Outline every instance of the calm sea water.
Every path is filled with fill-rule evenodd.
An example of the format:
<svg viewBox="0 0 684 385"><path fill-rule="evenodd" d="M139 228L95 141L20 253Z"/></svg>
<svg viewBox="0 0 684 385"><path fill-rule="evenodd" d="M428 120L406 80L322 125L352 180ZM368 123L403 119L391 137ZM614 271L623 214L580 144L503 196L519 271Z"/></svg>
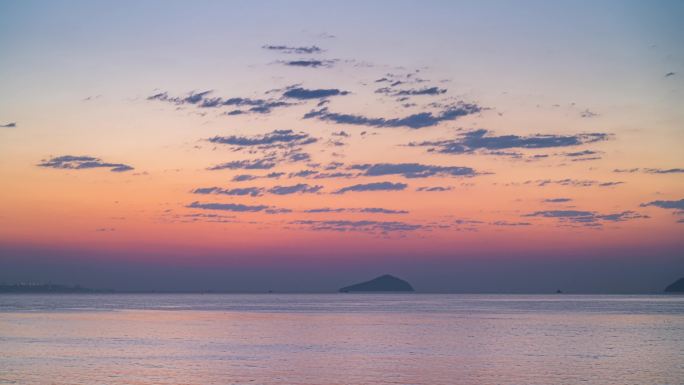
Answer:
<svg viewBox="0 0 684 385"><path fill-rule="evenodd" d="M0 295L0 384L450 384L616 384L684 384L684 296L457 295L395 294L265 295L117 295Z"/></svg>

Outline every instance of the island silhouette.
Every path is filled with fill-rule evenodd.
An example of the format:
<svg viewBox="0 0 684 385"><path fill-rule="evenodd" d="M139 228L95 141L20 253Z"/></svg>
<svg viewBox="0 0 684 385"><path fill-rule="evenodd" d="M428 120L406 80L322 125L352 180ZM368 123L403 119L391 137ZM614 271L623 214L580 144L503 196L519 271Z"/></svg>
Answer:
<svg viewBox="0 0 684 385"><path fill-rule="evenodd" d="M677 293L684 293L684 276L673 283L666 287L664 291L666 292Z"/></svg>
<svg viewBox="0 0 684 385"><path fill-rule="evenodd" d="M414 292L413 287L406 281L388 274L386 274L371 280L348 286L339 289L339 292L347 293L348 292Z"/></svg>

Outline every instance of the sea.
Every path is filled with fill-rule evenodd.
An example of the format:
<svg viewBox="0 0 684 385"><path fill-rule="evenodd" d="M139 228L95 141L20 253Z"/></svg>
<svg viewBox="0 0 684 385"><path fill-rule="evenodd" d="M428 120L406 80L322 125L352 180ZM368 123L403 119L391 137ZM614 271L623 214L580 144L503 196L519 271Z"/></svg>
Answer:
<svg viewBox="0 0 684 385"><path fill-rule="evenodd" d="M0 294L0 384L317 384L482 384L549 385L556 384L625 385L684 384L684 295L474 295L448 294L339 294Z"/></svg>

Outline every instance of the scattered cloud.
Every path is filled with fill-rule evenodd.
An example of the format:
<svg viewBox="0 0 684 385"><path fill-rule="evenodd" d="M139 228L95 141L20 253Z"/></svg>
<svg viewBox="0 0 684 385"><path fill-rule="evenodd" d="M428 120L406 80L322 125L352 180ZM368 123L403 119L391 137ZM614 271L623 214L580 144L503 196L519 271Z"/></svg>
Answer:
<svg viewBox="0 0 684 385"><path fill-rule="evenodd" d="M301 59L303 60L298 60L280 61L280 63L289 66L299 67L320 68L330 68L335 64L336 60L325 60L305 59Z"/></svg>
<svg viewBox="0 0 684 385"><path fill-rule="evenodd" d="M381 182L377 182L373 183L363 184L358 184L342 188L336 191L335 194L343 194L347 192L379 191L400 191L406 189L407 185L403 183Z"/></svg>
<svg viewBox="0 0 684 385"><path fill-rule="evenodd" d="M580 113L580 116L583 118L591 118L599 116L599 114L591 111L588 109L586 109Z"/></svg>
<svg viewBox="0 0 684 385"><path fill-rule="evenodd" d="M639 168L634 168L630 169L614 169L613 172L618 173L634 173L639 171L641 169Z"/></svg>
<svg viewBox="0 0 684 385"><path fill-rule="evenodd" d="M275 130L270 133L248 137L244 136L217 136L207 139L211 143L232 145L238 148L254 146L263 149L294 147L302 146L317 142L317 139L304 132L296 132L292 130Z"/></svg>
<svg viewBox="0 0 684 385"><path fill-rule="evenodd" d="M549 185L556 185L578 187L611 187L623 184L625 183L621 181L615 181L603 182L592 180L585 180L571 179L567 178L556 180L548 179L529 181L524 182L523 184L535 184L540 187L543 187Z"/></svg>
<svg viewBox="0 0 684 385"><path fill-rule="evenodd" d="M294 47L296 46L278 45L265 45L261 48L272 51L276 51L280 53L295 54L315 54L324 52L325 51L316 46L302 46Z"/></svg>
<svg viewBox="0 0 684 385"><path fill-rule="evenodd" d="M631 211L625 211L617 213L607 214L602 214L592 211L570 210L547 210L543 211L537 211L523 216L528 217L556 218L560 223L566 223L593 226L599 226L604 222L622 222L635 219L649 218L648 216Z"/></svg>
<svg viewBox="0 0 684 385"><path fill-rule="evenodd" d="M427 95L432 96L441 95L447 92L447 90L442 88L436 87L426 87L418 89L396 89L391 87L383 87L376 90L375 93L377 93L394 96L422 96ZM399 85L396 81L392 85Z"/></svg>
<svg viewBox="0 0 684 385"><path fill-rule="evenodd" d="M567 157L573 158L582 157L586 157L600 154L599 152L591 150L585 150L581 151L564 153L563 155Z"/></svg>
<svg viewBox="0 0 684 385"><path fill-rule="evenodd" d="M409 212L405 210L395 210L380 208L370 207L372 208L366 208L358 209L358 212L365 213L387 214L406 214Z"/></svg>
<svg viewBox="0 0 684 385"><path fill-rule="evenodd" d="M476 171L469 167L441 166L427 165L415 163L401 163L397 164L385 163L377 164L361 164L350 166L350 169L359 170L363 171L362 175L369 176L401 175L407 178L424 178L436 176L471 177L477 175Z"/></svg>
<svg viewBox="0 0 684 385"><path fill-rule="evenodd" d="M65 155L63 156L53 157L49 159L41 161L37 166L42 167L60 169L81 169L104 168L109 168L111 172L124 172L134 170L132 166L120 163L110 163L104 162L99 158L87 156L79 156Z"/></svg>
<svg viewBox="0 0 684 385"><path fill-rule="evenodd" d="M490 225L497 226L515 227L518 226L529 226L532 224L528 222L513 222L500 220L498 221L494 221L489 223Z"/></svg>
<svg viewBox="0 0 684 385"><path fill-rule="evenodd" d="M333 208L326 207L322 208L307 209L302 212L306 213L340 213L344 212L353 213L362 213L385 214L408 214L409 212L405 210L397 210L381 208L372 207L366 208Z"/></svg>
<svg viewBox="0 0 684 385"><path fill-rule="evenodd" d="M230 181L237 182L249 181L262 178L274 179L277 179L286 174L283 172L271 172L271 173L261 176L254 175L248 174L243 174L235 175Z"/></svg>
<svg viewBox="0 0 684 385"><path fill-rule="evenodd" d="M337 89L306 89L299 87L288 88L283 94L283 97L295 99L300 99L304 100L313 99L318 99L325 98L333 96L340 96L349 94L349 91L344 91Z"/></svg>
<svg viewBox="0 0 684 385"><path fill-rule="evenodd" d="M231 181L235 182L250 181L256 179L260 177L254 175L248 174L238 174L240 175L235 175L231 180Z"/></svg>
<svg viewBox="0 0 684 385"><path fill-rule="evenodd" d="M375 127L406 127L416 129L426 127L434 126L444 121L450 121L465 116L481 112L483 108L475 104L460 102L447 107L440 112L436 114L429 112L425 112L414 114L401 118L377 118L367 117L360 115L335 113L329 111L327 107L311 111L304 115L304 119L316 118L323 121L327 121L339 124L361 125Z"/></svg>
<svg viewBox="0 0 684 385"><path fill-rule="evenodd" d="M276 162L270 158L262 158L264 159L247 160L235 161L219 164L208 168L208 170L216 170L229 169L233 170L238 169L244 169L253 170L260 169L264 170L266 169L270 169L276 166Z"/></svg>
<svg viewBox="0 0 684 385"><path fill-rule="evenodd" d="M639 205L642 207L652 206L667 209L684 210L684 198L679 200L659 200L653 201Z"/></svg>
<svg viewBox="0 0 684 385"><path fill-rule="evenodd" d="M666 73L664 77L667 77L665 78L670 77L676 75L676 73L674 72L669 72L667 73Z"/></svg>
<svg viewBox="0 0 684 385"><path fill-rule="evenodd" d="M329 220L325 221L305 220L297 220L289 223L296 225L300 225L305 226L312 230L319 231L329 231L348 232L352 231L368 233L381 233L385 234L391 232L403 232L419 230L425 227L419 224L412 224L404 222L392 221L383 221L361 220L356 221L348 220Z"/></svg>
<svg viewBox="0 0 684 385"><path fill-rule="evenodd" d="M236 107L250 107L246 110L235 110L225 113L228 115L237 115L245 113L257 113L264 114L272 112L274 108L290 106L294 104L285 101L273 99L257 99L238 97L231 98L213 97L208 96L214 92L211 90L199 92L191 92L183 97L175 97L169 96L167 92L159 92L148 97L147 100L152 101L159 101L171 103L177 105L193 105L199 108L216 108L229 106Z"/></svg>
<svg viewBox="0 0 684 385"><path fill-rule="evenodd" d="M268 214L280 214L291 213L293 210L285 208L270 208L265 210L265 212Z"/></svg>
<svg viewBox="0 0 684 385"><path fill-rule="evenodd" d="M653 168L644 169L645 174L646 173L653 174L667 174L684 173L684 169L682 168L661 169Z"/></svg>
<svg viewBox="0 0 684 385"><path fill-rule="evenodd" d="M614 169L613 172L620 173L632 173L641 172L649 174L675 174L684 173L684 168L672 168L668 169L652 168L632 168L630 169Z"/></svg>
<svg viewBox="0 0 684 385"><path fill-rule="evenodd" d="M202 203L195 201L185 207L190 208L208 210L216 210L238 212L256 212L263 211L271 207L264 205L249 205L230 203Z"/></svg>
<svg viewBox="0 0 684 385"><path fill-rule="evenodd" d="M572 199L568 198L550 198L548 199L544 199L544 201L542 202L549 203L564 203L572 201Z"/></svg>
<svg viewBox="0 0 684 385"><path fill-rule="evenodd" d="M169 212L162 216L161 221L174 223L172 222L190 223L199 222L222 223L241 223L241 221L235 219L235 215L227 215L211 213L199 213L177 214Z"/></svg>
<svg viewBox="0 0 684 385"><path fill-rule="evenodd" d="M251 153L261 153L263 158L251 160L234 161L225 163L210 167L209 170L233 169L270 169L283 162L295 162L310 161L310 154L303 152L303 146L318 142L317 139L303 132L296 132L292 130L276 130L266 134L247 137L248 136L216 136L207 140L212 143L230 145L233 151L238 151L247 150ZM276 178L285 174L272 173L265 177L271 177ZM249 180L250 176L242 176L243 180Z"/></svg>
<svg viewBox="0 0 684 385"><path fill-rule="evenodd" d="M448 186L447 187L441 186L425 186L423 187L419 187L415 190L417 191L430 192L440 192L449 191L453 189L452 187Z"/></svg>
<svg viewBox="0 0 684 385"><path fill-rule="evenodd" d="M483 129L474 130L460 135L458 139L438 141L431 141L416 143L410 143L409 146L418 146L429 147L429 151L451 154L461 154L477 152L481 152L493 154L501 154L495 151L516 148L529 149L536 149L573 146L607 140L611 135L603 133L592 133L572 135L540 135L542 134L528 136L510 135L496 136L490 135L490 131Z"/></svg>
<svg viewBox="0 0 684 385"><path fill-rule="evenodd" d="M263 188L255 187L237 188L229 189L225 189L218 187L208 187L206 188L198 188L192 191L195 194L213 194L235 196L246 196L248 195L254 197L261 196L264 190Z"/></svg>
<svg viewBox="0 0 684 385"><path fill-rule="evenodd" d="M316 174L311 177L314 179L324 179L343 178L351 178L355 176L356 175L352 173L340 172L317 172Z"/></svg>
<svg viewBox="0 0 684 385"><path fill-rule="evenodd" d="M319 173L319 171L308 169L304 170L301 170L297 172L295 172L288 174L289 178L296 178L294 177L306 178Z"/></svg>
<svg viewBox="0 0 684 385"><path fill-rule="evenodd" d="M279 195L286 195L298 193L317 193L324 187L319 185L312 186L307 184L298 184L290 186L276 186L268 190L269 193Z"/></svg>
<svg viewBox="0 0 684 385"><path fill-rule="evenodd" d="M0 125L0 128L13 128L17 127L17 123L15 122L12 122L8 123Z"/></svg>

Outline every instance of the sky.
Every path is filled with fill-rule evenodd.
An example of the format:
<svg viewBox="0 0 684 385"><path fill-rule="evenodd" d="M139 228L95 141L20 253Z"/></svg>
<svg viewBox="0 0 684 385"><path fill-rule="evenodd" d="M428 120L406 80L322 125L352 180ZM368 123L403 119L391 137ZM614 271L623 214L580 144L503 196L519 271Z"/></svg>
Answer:
<svg viewBox="0 0 684 385"><path fill-rule="evenodd" d="M684 3L677 1L292 1L116 1L1 1L0 15L0 282L55 282L121 290L329 291L388 272L406 279L423 292L655 292L684 274L684 27Z"/></svg>

